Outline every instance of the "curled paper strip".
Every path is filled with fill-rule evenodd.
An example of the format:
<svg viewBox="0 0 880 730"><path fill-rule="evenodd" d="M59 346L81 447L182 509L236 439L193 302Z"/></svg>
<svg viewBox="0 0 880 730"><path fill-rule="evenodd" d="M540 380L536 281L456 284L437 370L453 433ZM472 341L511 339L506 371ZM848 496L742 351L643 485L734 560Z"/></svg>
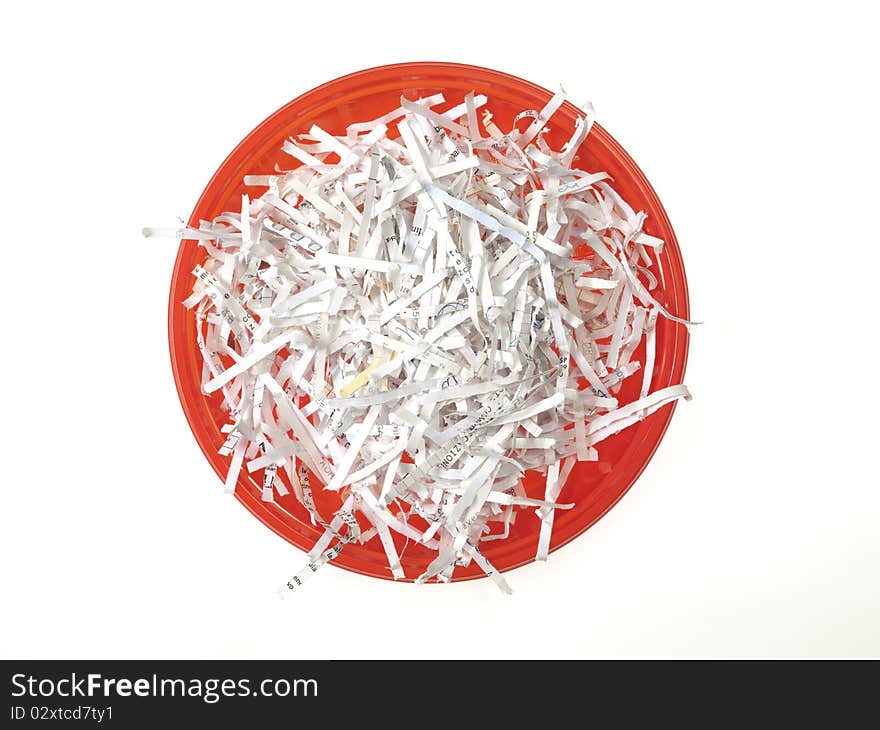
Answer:
<svg viewBox="0 0 880 730"><path fill-rule="evenodd" d="M592 114L579 121L562 150L551 150L545 136L565 97L560 90L541 110L524 110L505 134L492 119L490 98L472 94L448 103L441 94L402 102L379 119L350 125L341 136L316 127L282 145L291 162L289 171L254 170L245 183L266 188L260 197L243 196L235 210L175 233L204 247L207 259L193 270L193 294L184 302L196 318L205 394L216 393L229 415L220 452L230 460L226 489L235 490L242 469L256 476L265 502L291 493L323 530L306 563L280 590L288 594L353 542L378 541L387 558L390 577L449 582L458 566L474 562L506 592L510 588L480 550L480 542L507 539L511 525L525 510L535 522L537 560L547 559L556 513L574 506L559 498L576 461L597 461L603 440L690 393L682 384L651 392L658 316L691 325L664 309L650 265L664 242L644 232L645 215L634 211L614 190L606 173L577 170L571 166L592 125ZM407 543L418 542L437 553L421 575L407 575L403 558ZM340 509L325 517L316 506L315 489L338 493ZM544 474L544 494L526 494L520 479L527 470ZM635 375L638 399L620 402L621 384ZM644 363L633 359L643 342Z"/></svg>

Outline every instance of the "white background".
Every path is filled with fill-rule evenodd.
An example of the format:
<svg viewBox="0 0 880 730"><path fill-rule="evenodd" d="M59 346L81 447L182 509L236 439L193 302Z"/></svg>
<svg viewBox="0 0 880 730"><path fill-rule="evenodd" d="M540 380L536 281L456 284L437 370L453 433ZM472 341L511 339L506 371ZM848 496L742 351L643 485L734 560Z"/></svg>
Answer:
<svg viewBox="0 0 880 730"><path fill-rule="evenodd" d="M357 657L880 657L880 495L877 474L878 115L876 26L863 3L595 3L397 3L277 3L14 4L5 10L0 49L4 111L0 117L3 265L2 425L4 468L0 522L0 654L7 657L181 657L328 658ZM680 406L655 460L623 501L592 530L549 560L508 574L516 595L506 598L488 581L420 589L325 568L293 601L278 601L274 590L302 561L302 554L266 529L222 490L188 429L174 389L166 345L166 301L176 243L139 237L143 225L170 225L189 212L214 169L245 134L276 108L317 84L360 68L406 60L450 60L497 68L553 88L561 81L576 103L593 100L601 122L629 150L656 188L678 233L690 282L693 315L707 322L693 335L687 381L696 399Z"/></svg>

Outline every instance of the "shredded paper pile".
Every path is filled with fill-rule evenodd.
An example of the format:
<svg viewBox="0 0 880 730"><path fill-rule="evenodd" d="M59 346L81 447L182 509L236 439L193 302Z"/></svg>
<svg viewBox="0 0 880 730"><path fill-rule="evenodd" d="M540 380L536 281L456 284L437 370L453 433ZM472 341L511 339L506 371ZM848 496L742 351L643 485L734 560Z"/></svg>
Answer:
<svg viewBox="0 0 880 730"><path fill-rule="evenodd" d="M283 144L290 166L244 178L261 197L243 197L240 209L176 234L204 246L208 259L194 270L194 292L185 303L198 319L198 345L204 359L203 392L220 392L230 415L221 452L230 458L226 489L234 490L244 469L261 482L264 501L292 492L323 531L304 568L284 585L282 594L295 589L352 542L380 541L393 578L449 581L457 567L473 561L506 592L509 586L479 549L485 541L505 540L515 519L536 520L536 559L547 559L555 512L573 507L557 500L575 462L597 460L602 440L689 393L682 384L651 392L657 316L679 321L655 299L657 280L649 268L664 242L643 232L644 217L616 194L606 173L574 169L575 156L591 129L592 114L580 120L561 150L552 150L544 138L564 98L561 90L540 110L523 110L506 134L492 121L491 99L471 93L453 107L440 94L402 103L379 119L350 125L341 137L317 127ZM399 546L419 542L437 553L421 575L404 575ZM320 515L312 495L317 488L339 493L340 508L332 515ZM520 480L527 469L541 473L546 483L543 495L527 496ZM641 380L640 398L626 404L617 400L622 380L633 377ZM644 341L644 363L632 359L638 345Z"/></svg>

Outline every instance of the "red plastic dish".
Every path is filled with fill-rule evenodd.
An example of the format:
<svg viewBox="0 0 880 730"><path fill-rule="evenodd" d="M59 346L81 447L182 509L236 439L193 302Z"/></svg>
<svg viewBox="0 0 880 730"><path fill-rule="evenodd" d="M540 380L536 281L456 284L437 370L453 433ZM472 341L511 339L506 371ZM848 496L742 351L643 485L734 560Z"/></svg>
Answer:
<svg viewBox="0 0 880 730"><path fill-rule="evenodd" d="M333 133L342 134L349 123L372 119L399 105L401 94L411 99L443 91L450 105L460 102L468 91L486 94L497 125L508 130L516 113L525 109L541 109L552 93L532 83L498 71L454 63L420 62L391 65L360 71L326 83L296 98L261 123L232 151L211 179L190 215L190 226L238 207L242 192L260 195L264 189L246 187L242 181L246 174L271 174L277 162L284 170L294 166L294 160L279 152L285 137L307 131L315 123ZM673 415L674 404L599 444L599 463L577 463L558 500L577 503L572 510L556 512L551 549L555 550L579 536L614 506L638 478L657 448ZM200 390L201 357L197 348L194 316L181 305L192 289L192 268L205 259L204 250L192 241L183 241L173 271L169 305L169 339L172 368L181 404L196 440L221 480L225 478L229 460L216 453L225 439L219 428L228 420L219 407L219 394L204 396ZM676 238L662 205L647 179L622 147L600 125L595 125L574 162L577 167L591 171L608 171L616 189L634 208L648 213L645 231L667 242L653 270L660 282L656 296L670 311L687 318L689 309L685 272ZM243 469L234 495L268 528L302 550L310 550L322 531L311 524L307 512L292 495L278 500L278 504L261 502L259 484ZM506 571L533 561L539 532L539 518L522 509L507 539L481 543L481 550L498 570ZM683 382L688 349L688 334L684 327L659 318L657 325L657 351L652 390ZM364 545L348 544L332 564L366 575L391 578L384 553L377 539ZM407 579L414 580L437 553L402 539L398 545ZM547 140L557 150L568 138L581 111L567 102L551 120ZM340 505L337 495L314 491L321 514L328 515ZM629 377L620 395L622 404L636 398L641 378ZM524 481L527 491L537 497L543 495L543 478L529 472ZM466 568L456 568L455 581L482 577L483 573L474 562ZM633 358L644 363L643 345Z"/></svg>

